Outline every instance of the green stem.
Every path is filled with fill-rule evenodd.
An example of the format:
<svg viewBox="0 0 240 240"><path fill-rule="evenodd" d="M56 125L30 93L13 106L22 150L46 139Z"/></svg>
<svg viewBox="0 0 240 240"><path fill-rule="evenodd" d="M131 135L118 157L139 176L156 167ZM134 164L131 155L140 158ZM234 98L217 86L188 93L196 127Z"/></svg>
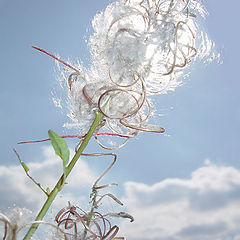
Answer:
<svg viewBox="0 0 240 240"><path fill-rule="evenodd" d="M39 221L42 220L55 198L58 193L59 192L60 192L64 184L67 177L70 173L83 151L86 147L89 141L96 129L102 118L103 114L99 112L96 115L95 119L88 132L81 144L78 150L72 159L67 168L65 174L62 174L62 175L55 186L53 190L52 190L43 206L36 218L35 221ZM37 229L39 224L32 224L30 228L26 234L23 240L30 240L32 236L35 232Z"/></svg>

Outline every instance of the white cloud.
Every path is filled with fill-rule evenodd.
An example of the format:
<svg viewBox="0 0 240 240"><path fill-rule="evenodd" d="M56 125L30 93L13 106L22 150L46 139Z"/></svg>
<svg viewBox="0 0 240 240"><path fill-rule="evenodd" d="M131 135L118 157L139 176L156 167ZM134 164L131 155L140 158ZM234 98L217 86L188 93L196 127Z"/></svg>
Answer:
<svg viewBox="0 0 240 240"><path fill-rule="evenodd" d="M1 195L0 200L0 208L3 212L8 207L15 205L19 207L26 207L33 210L38 210L46 198L44 193L35 185L31 181L26 175L20 164L8 167L0 166L0 191ZM67 203L67 201L82 203L89 200L88 198L91 187L95 179L97 178L84 161L80 159L67 179L68 184L60 193L55 202L55 207L64 207ZM43 187L54 187L62 172L62 168L61 159L55 155L54 150L50 147L45 146L42 150L42 162L34 162L26 163L30 170L29 172L31 176L33 176L36 181L40 182Z"/></svg>
<svg viewBox="0 0 240 240"><path fill-rule="evenodd" d="M166 179L151 186L142 183L130 182L125 182L125 196L122 200L127 207L127 211L134 216L135 222L131 224L127 221L123 221L121 226L122 232L128 239L137 240L206 240L237 240L240 233L240 171L232 167L218 166L206 161L204 166L193 172L190 179Z"/></svg>
<svg viewBox="0 0 240 240"><path fill-rule="evenodd" d="M132 224L127 220L122 221L120 225L121 232L119 236L124 236L132 240L240 240L240 171L232 167L214 165L210 161L206 161L204 165L192 173L191 178L187 179L166 179L151 185L134 182L126 182L124 185L124 197L121 199L125 206L124 210L134 216L135 220ZM5 210L7 206L11 206L15 204L20 207L27 207L34 210L39 210L45 198L44 194L27 178L21 166L14 166L6 167L0 166L0 190L1 194L0 201L0 209ZM80 160L78 164L69 177L68 183L58 197L54 204L55 207L48 214L47 219L52 219L56 211L65 206L69 200L73 203L86 209L89 199L89 194L92 185L97 176L84 161ZM56 157L51 147L43 147L43 161L34 163L28 163L31 175L35 177L44 186L53 186L61 173L61 163L60 158Z"/></svg>

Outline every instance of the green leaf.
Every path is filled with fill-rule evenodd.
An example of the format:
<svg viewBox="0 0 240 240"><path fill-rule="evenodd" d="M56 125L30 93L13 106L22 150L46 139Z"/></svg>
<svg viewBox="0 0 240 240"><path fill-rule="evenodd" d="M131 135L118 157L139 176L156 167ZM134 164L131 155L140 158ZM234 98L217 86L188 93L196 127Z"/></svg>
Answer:
<svg viewBox="0 0 240 240"><path fill-rule="evenodd" d="M25 162L20 161L21 164L24 169L25 172L27 173L29 170L28 166L24 163Z"/></svg>
<svg viewBox="0 0 240 240"><path fill-rule="evenodd" d="M57 155L62 159L64 172L65 172L67 164L68 164L69 160L69 150L67 145L65 141L59 136L54 132L50 130L48 132L49 137L51 141L51 143L55 151L56 155Z"/></svg>

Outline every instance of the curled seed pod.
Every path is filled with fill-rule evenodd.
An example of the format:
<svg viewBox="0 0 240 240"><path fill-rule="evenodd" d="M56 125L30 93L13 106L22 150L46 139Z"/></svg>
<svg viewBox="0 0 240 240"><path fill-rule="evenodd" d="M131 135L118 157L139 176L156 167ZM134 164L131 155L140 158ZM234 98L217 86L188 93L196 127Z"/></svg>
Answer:
<svg viewBox="0 0 240 240"><path fill-rule="evenodd" d="M64 208L59 211L55 219L58 225L62 232L64 232L65 236L75 239L81 239L85 231L86 233L84 239L100 239L98 240L106 239L111 240L109 239L114 239L120 229L116 225L112 226L109 220L99 212L94 212L89 225L87 224L89 216L85 211L80 208L76 206L69 206L66 208ZM124 239L122 238L116 238L119 239Z"/></svg>
<svg viewBox="0 0 240 240"><path fill-rule="evenodd" d="M112 156L113 158L113 160L108 167L97 179L93 185L93 189L99 189L105 187L103 188L110 186L115 185L117 184L109 184L101 186L98 186L99 181L105 176L108 171L112 168L115 163L117 159L117 155L113 153L93 153L89 154L85 153L81 155L86 156Z"/></svg>
<svg viewBox="0 0 240 240"><path fill-rule="evenodd" d="M26 216L24 215L22 215L25 210L26 212L26 209L20 210L22 209L14 209L13 214L12 212L11 220L6 216L4 214L0 213L0 223L3 223L3 232L1 227L0 229L0 236L2 240L15 240L19 239L17 237L20 232L30 225L35 224L48 225L57 230L58 233L62 235L58 235L64 237L65 240L68 240L67 235L57 226L51 223L43 221L28 221L24 218L25 219L21 219Z"/></svg>
<svg viewBox="0 0 240 240"><path fill-rule="evenodd" d="M2 239L5 240L7 239L8 235L10 235L12 231L12 226L10 221L6 216L1 213L0 214L0 222L2 222L4 226L3 225Z"/></svg>
<svg viewBox="0 0 240 240"><path fill-rule="evenodd" d="M135 106L137 105L137 109L139 108L138 101L136 97L131 93L128 91L124 89L110 89L102 94L99 99L98 102L98 107L105 117L112 119L121 119L129 117L135 114L136 110ZM106 109L103 109L103 105L104 107ZM119 103L121 104L117 104L117 102Z"/></svg>

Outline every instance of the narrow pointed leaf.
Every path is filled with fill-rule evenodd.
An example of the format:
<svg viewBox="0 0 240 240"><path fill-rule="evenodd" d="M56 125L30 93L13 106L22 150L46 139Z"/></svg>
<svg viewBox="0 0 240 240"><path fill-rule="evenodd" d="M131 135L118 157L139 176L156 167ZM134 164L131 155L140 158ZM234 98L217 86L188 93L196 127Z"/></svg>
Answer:
<svg viewBox="0 0 240 240"><path fill-rule="evenodd" d="M25 172L27 173L29 170L28 166L23 162L22 161L20 162Z"/></svg>
<svg viewBox="0 0 240 240"><path fill-rule="evenodd" d="M48 132L49 137L51 141L51 143L55 151L56 155L57 155L62 159L63 163L63 168L65 169L69 161L69 150L67 145L65 141L54 132L50 130Z"/></svg>

